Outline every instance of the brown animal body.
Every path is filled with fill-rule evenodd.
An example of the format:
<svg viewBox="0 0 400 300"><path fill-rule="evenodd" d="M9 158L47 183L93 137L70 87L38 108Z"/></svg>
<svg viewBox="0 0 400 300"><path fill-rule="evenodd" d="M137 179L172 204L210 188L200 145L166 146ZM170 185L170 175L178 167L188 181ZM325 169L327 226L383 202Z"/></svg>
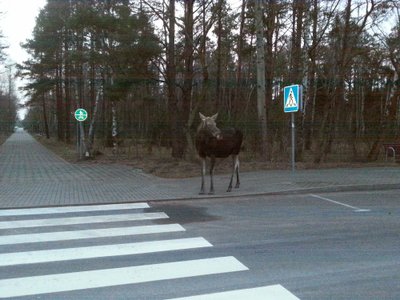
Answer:
<svg viewBox="0 0 400 300"><path fill-rule="evenodd" d="M206 117L200 113L201 123L198 128L196 138L196 148L202 161L202 180L200 194L204 194L204 180L206 169L206 158L209 157L211 162L210 167L210 189L209 194L214 194L213 177L215 162L216 158L225 158L232 155L233 161L233 167L230 181L227 192L231 192L232 186L233 178L236 173L236 184L235 188L238 188L240 184L239 175L239 154L243 139L243 135L240 130L233 128L220 130L216 125L215 121L218 113L211 117Z"/></svg>

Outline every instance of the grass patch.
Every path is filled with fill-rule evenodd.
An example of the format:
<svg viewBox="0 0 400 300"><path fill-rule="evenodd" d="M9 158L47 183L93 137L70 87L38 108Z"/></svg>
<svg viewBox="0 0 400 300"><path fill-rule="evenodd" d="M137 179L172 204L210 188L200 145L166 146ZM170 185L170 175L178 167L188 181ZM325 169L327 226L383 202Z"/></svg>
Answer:
<svg viewBox="0 0 400 300"><path fill-rule="evenodd" d="M0 133L0 145L1 145L7 140L10 135L11 134L8 134Z"/></svg>
<svg viewBox="0 0 400 300"><path fill-rule="evenodd" d="M103 146L99 140L95 142L95 149L96 155L93 159L87 160L79 160L78 157L75 144L67 144L60 142L53 138L47 139L43 136L34 136L38 141L46 147L67 161L72 163L87 164L120 164L130 166L136 169L140 169L149 174L166 178L185 178L189 177L200 176L200 160L197 158L182 160L178 160L171 157L171 150L167 148L129 140L125 140L123 144L118 147L118 151L114 153L112 148ZM357 162L352 162L349 158L349 154L348 147L342 146L335 148L336 152L328 156L328 160L319 164L314 164L312 161L313 156L311 152L304 156L304 161L296 163L296 169L336 168L380 166L392 166L396 164L392 161L385 162L383 152L378 161L373 163ZM248 147L245 146L241 154L241 161L240 168L242 172L251 171L281 169L291 169L290 158L290 148L283 152L272 162L266 162L261 160L257 154ZM231 157L217 161L215 171L216 174L230 174L232 167ZM280 149L273 149L274 152Z"/></svg>

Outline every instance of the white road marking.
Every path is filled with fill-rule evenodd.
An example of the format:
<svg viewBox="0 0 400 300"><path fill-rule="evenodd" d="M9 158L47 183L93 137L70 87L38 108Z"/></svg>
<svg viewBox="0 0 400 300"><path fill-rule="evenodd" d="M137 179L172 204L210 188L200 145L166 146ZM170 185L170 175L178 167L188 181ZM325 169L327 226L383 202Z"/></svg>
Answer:
<svg viewBox="0 0 400 300"><path fill-rule="evenodd" d="M169 300L241 300L245 299L258 300L300 300L281 285L272 285L269 286L254 288L237 290L218 293L208 294L186 297L171 299Z"/></svg>
<svg viewBox="0 0 400 300"><path fill-rule="evenodd" d="M74 206L53 207L39 208L30 208L8 209L4 209L0 210L0 216L22 216L29 215L52 214L79 212L106 211L111 210L119 210L140 209L149 208L149 205L146 203L129 203L125 204L114 204L96 205Z"/></svg>
<svg viewBox="0 0 400 300"><path fill-rule="evenodd" d="M199 237L197 238L187 238L155 241L107 245L72 248L44 250L23 252L0 254L0 266L24 265L26 264L43 263L83 259L100 258L129 255L169 251L190 249L208 247L213 247L210 243L203 238Z"/></svg>
<svg viewBox="0 0 400 300"><path fill-rule="evenodd" d="M314 194L310 194L310 196L326 201L343 206L350 208L354 210L354 212L368 212L371 210L369 209L363 209L353 206L337 201L324 197L317 195Z"/></svg>
<svg viewBox="0 0 400 300"><path fill-rule="evenodd" d="M97 238L113 237L148 234L161 233L185 231L185 230L180 224L166 224L164 225L152 225L140 226L124 227L100 229L79 230L71 231L47 232L28 234L8 235L0 236L0 245L32 243L73 240Z"/></svg>
<svg viewBox="0 0 400 300"><path fill-rule="evenodd" d="M50 293L81 290L84 289L106 287L149 282L163 280L183 278L248 270L249 269L233 257L229 256L227 257L222 257L156 264L139 266L78 272L29 277L6 279L0 281L0 295L5 298L9 297L28 296Z"/></svg>
<svg viewBox="0 0 400 300"><path fill-rule="evenodd" d="M165 213L138 213L134 214L111 215L91 216L77 217L61 218L39 219L28 220L8 221L0 221L0 229L28 228L31 227L55 226L66 225L87 224L100 223L116 222L131 221L141 220L162 219L169 218Z"/></svg>

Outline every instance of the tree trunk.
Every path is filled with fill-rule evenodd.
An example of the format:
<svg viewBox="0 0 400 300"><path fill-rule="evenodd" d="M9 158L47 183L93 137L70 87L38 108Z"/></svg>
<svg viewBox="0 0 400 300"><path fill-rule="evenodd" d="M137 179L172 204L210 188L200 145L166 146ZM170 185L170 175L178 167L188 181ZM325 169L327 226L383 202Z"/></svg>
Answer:
<svg viewBox="0 0 400 300"><path fill-rule="evenodd" d="M57 137L59 141L64 141L65 136L64 133L64 128L63 123L64 119L63 112L63 102L62 95L63 97L62 88L62 68L59 64L56 69L56 88L55 86L56 92L56 105L57 127Z"/></svg>
<svg viewBox="0 0 400 300"><path fill-rule="evenodd" d="M225 0L219 0L218 5L218 11L217 32L217 64L216 85L216 89L215 108L218 113L222 101L221 97L221 93L222 61L222 11L223 1Z"/></svg>
<svg viewBox="0 0 400 300"><path fill-rule="evenodd" d="M94 138L96 121L98 109L99 108L100 96L102 94L99 89L97 93L95 101L92 112L92 116L91 116L89 128L87 141L86 146L86 151L88 152L90 157L93 157L93 152Z"/></svg>
<svg viewBox="0 0 400 300"><path fill-rule="evenodd" d="M303 16L306 4L304 0L298 0L293 2L293 9L292 38L291 61L291 71L289 77L290 84L301 84L302 82L301 66L302 62L302 54L301 41L303 33Z"/></svg>
<svg viewBox="0 0 400 300"><path fill-rule="evenodd" d="M65 117L64 121L65 131L65 143L71 143L71 104L70 86L71 74L71 66L70 59L68 53L69 53L70 37L70 30L65 27L64 28L64 68L65 68L64 72L64 76L65 104ZM71 2L65 7L68 11L67 18L70 18Z"/></svg>
<svg viewBox="0 0 400 300"><path fill-rule="evenodd" d="M202 70L202 82L200 100L200 104L198 101L198 108L202 102L203 103L205 103L206 102L209 90L209 74L207 62L207 45L206 45L208 29L207 26L206 13L206 9L205 2L203 6L202 4L202 35L200 45L199 54L199 58Z"/></svg>
<svg viewBox="0 0 400 300"><path fill-rule="evenodd" d="M276 0L269 0L267 8L266 29L266 63L265 61L266 71L265 73L266 77L266 84L265 82L266 90L265 100L266 112L267 120L269 120L268 115L269 110L273 100L272 94L274 81L274 45L273 38L276 31L276 23L277 5L278 5ZM272 146L272 139L268 134L266 137L266 154L267 160L271 160ZM267 121L267 128L269 128L269 125Z"/></svg>
<svg viewBox="0 0 400 300"><path fill-rule="evenodd" d="M265 78L265 65L264 42L264 36L263 13L263 0L256 0L255 13L256 39L257 37L256 47L257 55L257 59L256 63L257 67L257 104L258 120L260 125L261 131L261 147L260 151L263 159L268 160L269 156L269 153L267 153L267 129L266 106L266 101Z"/></svg>
<svg viewBox="0 0 400 300"><path fill-rule="evenodd" d="M180 116L181 120L178 132L180 136L180 149L179 156L183 159L187 145L187 141L191 139L186 135L190 135L190 129L188 126L189 117L192 103L193 63L193 50L194 52L193 37L194 24L193 13L193 8L194 0L186 0L185 3L185 27L184 50L184 80L182 92L182 110Z"/></svg>
<svg viewBox="0 0 400 300"><path fill-rule="evenodd" d="M236 118L240 109L239 110L239 105L240 101L243 96L241 92L242 82L242 61L244 41L243 35L244 31L245 20L246 0L242 0L240 19L240 25L237 46L237 56L236 79L236 84L233 102L233 113L235 118Z"/></svg>
<svg viewBox="0 0 400 300"><path fill-rule="evenodd" d="M111 104L112 123L111 132L113 147L113 151L112 149L113 154L117 154L118 152L118 143L117 138L118 134L117 119L116 107L114 99L113 101L112 99Z"/></svg>
<svg viewBox="0 0 400 300"><path fill-rule="evenodd" d="M171 136L171 142L172 152L171 154L173 158L178 158L182 157L182 153L180 140L179 129L179 117L177 113L178 111L178 103L176 93L176 75L175 52L175 0L169 0L169 31L167 55L167 67L166 74L167 72L167 77L166 81L168 90L168 106L170 122Z"/></svg>
<svg viewBox="0 0 400 300"><path fill-rule="evenodd" d="M71 143L71 112L72 114L71 107L71 103L70 82L70 65L66 57L65 70L65 79L64 81L65 97L65 139L66 143ZM67 52L67 42L65 42L65 49Z"/></svg>
<svg viewBox="0 0 400 300"><path fill-rule="evenodd" d="M316 94L316 49L318 42L317 38L318 18L318 0L313 0L313 9L311 13L312 25L312 42L307 52L307 58L308 63L307 68L307 81L306 79L307 84L305 88L304 107L303 134L303 150L310 150L314 125L315 102Z"/></svg>
<svg viewBox="0 0 400 300"><path fill-rule="evenodd" d="M46 138L48 139L50 138L48 122L47 117L47 113L45 97L44 92L42 95L42 102L43 120L45 130Z"/></svg>

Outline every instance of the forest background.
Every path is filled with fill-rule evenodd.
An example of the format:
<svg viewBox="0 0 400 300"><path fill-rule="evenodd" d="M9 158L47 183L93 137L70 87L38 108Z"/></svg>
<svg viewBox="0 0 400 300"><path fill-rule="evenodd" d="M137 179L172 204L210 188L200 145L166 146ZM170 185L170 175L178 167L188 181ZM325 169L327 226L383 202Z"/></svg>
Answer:
<svg viewBox="0 0 400 300"><path fill-rule="evenodd" d="M400 4L394 0L298 0L294 1L262 0L251 1L205 0L198 1L148 0L48 0L37 19L32 38L23 45L31 58L18 66L17 76L30 80L24 89L30 99L25 105L29 110L21 125L34 134L74 147L78 135L82 144L77 149L80 158L92 158L110 150L115 157L140 157L140 148L151 154L156 150L176 160L191 160L195 154L193 141L198 121L198 111L208 115L219 113L217 122L221 127L236 126L244 132L244 151L248 160L272 163L283 162L289 164L290 150L290 114L283 113L283 87L292 84L302 84L304 90L302 111L295 114L296 124L296 161L317 164L330 161L357 162L377 161L384 142L398 142L400 122L399 88L400 56ZM17 105L10 92L3 88L0 97L0 111L3 116L0 131L11 132L15 125ZM89 118L84 122L76 122L73 114L76 108L86 108Z"/></svg>

